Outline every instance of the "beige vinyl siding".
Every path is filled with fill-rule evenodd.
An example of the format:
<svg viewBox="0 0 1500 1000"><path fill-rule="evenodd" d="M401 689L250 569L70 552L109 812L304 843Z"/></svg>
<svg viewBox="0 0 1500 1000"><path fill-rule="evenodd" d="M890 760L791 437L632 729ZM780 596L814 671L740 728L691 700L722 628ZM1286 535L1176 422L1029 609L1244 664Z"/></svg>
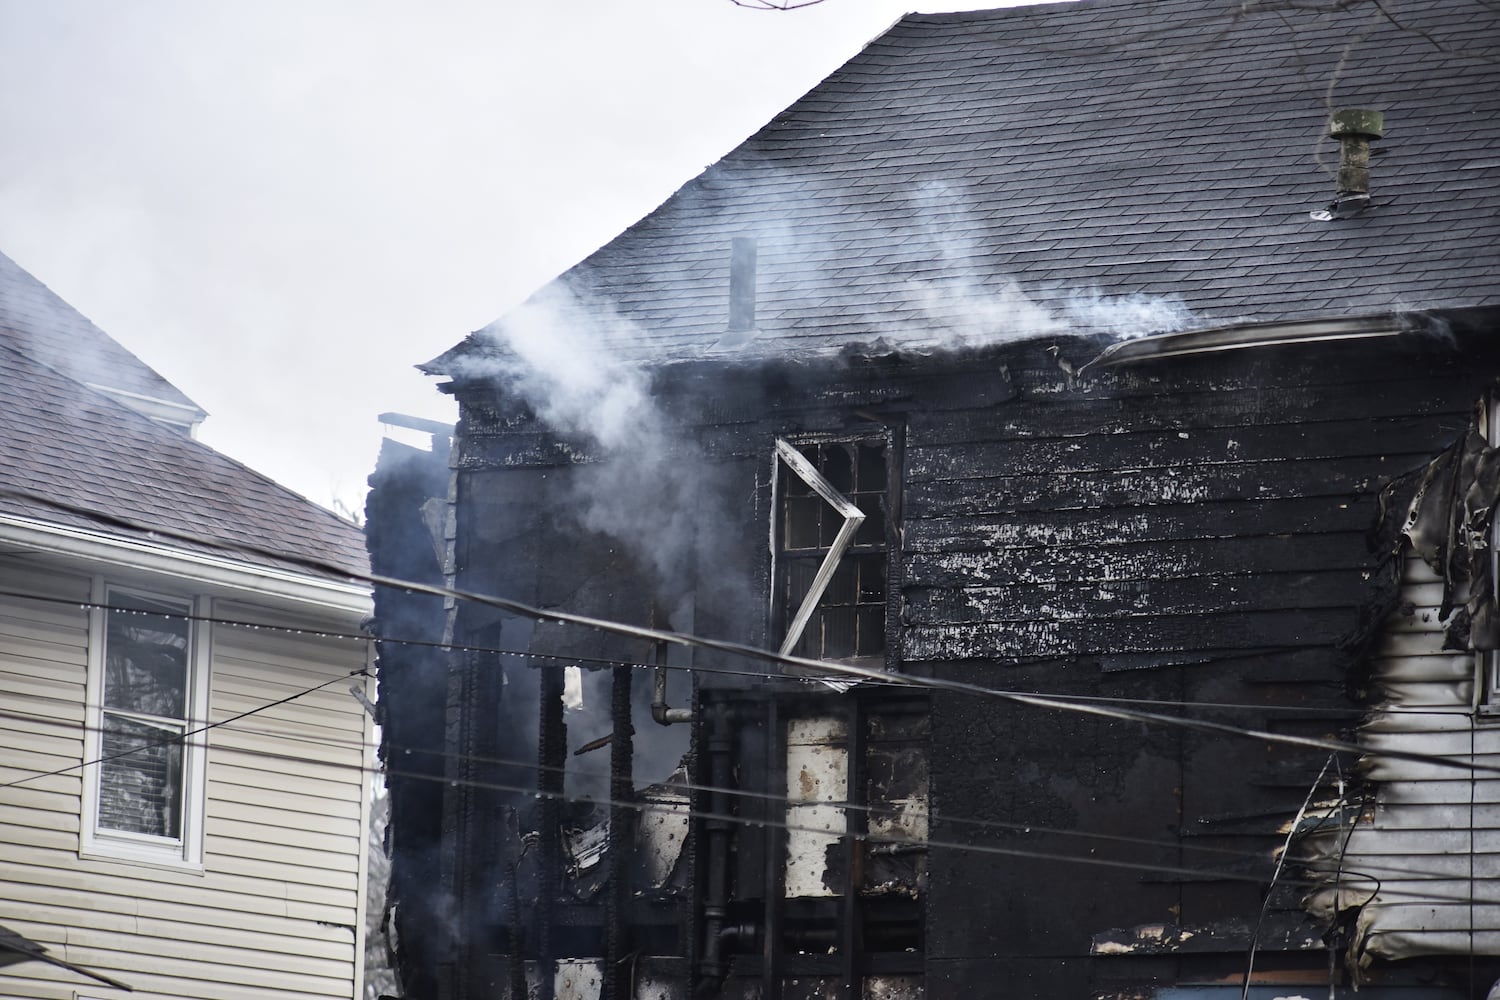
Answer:
<svg viewBox="0 0 1500 1000"><path fill-rule="evenodd" d="M1494 887L1500 872L1500 779L1441 766L1384 759L1372 763L1368 775L1380 783L1371 822L1355 828L1343 859L1344 870L1378 875L1381 884L1372 897L1370 883L1345 893L1344 906L1363 904L1359 922L1366 948L1375 955L1395 959L1434 954L1500 954L1500 896ZM1435 573L1417 558L1407 559L1402 592L1411 609L1393 614L1374 657L1372 677L1385 699L1359 736L1372 749L1398 749L1500 766L1500 720L1474 715L1476 663L1472 652L1444 650L1440 610L1442 585Z"/></svg>
<svg viewBox="0 0 1500 1000"><path fill-rule="evenodd" d="M348 689L368 655L365 641L214 624L211 628L209 722L222 723L208 734L203 870L79 857L82 778L77 770L0 790L0 920L47 946L52 954L124 981L150 1000L296 1000L357 997L360 993L370 723ZM89 614L81 606L0 597L0 710L4 711L0 782L82 763ZM63 970L29 963L0 970L0 995L35 1000L124 995ZM31 568L0 559L0 589L87 602L90 578ZM221 599L214 603L214 617L300 627L339 628ZM228 719L327 681L326 689L230 723Z"/></svg>

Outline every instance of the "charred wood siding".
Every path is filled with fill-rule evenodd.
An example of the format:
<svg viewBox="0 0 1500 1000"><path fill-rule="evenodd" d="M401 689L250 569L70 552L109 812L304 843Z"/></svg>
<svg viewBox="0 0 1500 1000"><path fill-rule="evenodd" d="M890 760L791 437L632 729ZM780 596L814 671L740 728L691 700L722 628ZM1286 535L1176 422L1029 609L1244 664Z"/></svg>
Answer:
<svg viewBox="0 0 1500 1000"><path fill-rule="evenodd" d="M1444 358L1353 350L1262 350L1166 362L1076 379L1038 345L1014 349L1006 361L1014 396L998 405L913 409L908 420L902 652L909 667L1001 687L1090 696L1221 703L1248 707L1194 713L1232 724L1312 735L1348 734L1357 721L1338 642L1357 624L1374 558L1366 545L1379 490L1389 478L1423 464L1462 430L1483 375ZM1270 876L1272 851L1322 764L1323 755L943 696L933 699L931 766L935 840L979 839L971 820L1139 838L1145 845L1040 832L984 832L985 843L1076 858L1056 864L934 848L928 909L928 997L974 996L1001 980L1013 997L1080 995L1118 983L1168 982L1221 954L1220 973L1241 966L1263 887L1224 880L1217 872ZM1081 961L1091 933L1143 925L1186 929L1206 957L1146 957L1154 949L1126 947L1131 959ZM1277 892L1261 945L1269 950L1319 948L1321 929L1302 917L1295 893ZM1145 874L1092 864L1104 860L1202 870L1204 875ZM1321 968L1321 955L1283 955L1283 968ZM1090 356L1074 343L1060 352L1077 366Z"/></svg>
<svg viewBox="0 0 1500 1000"><path fill-rule="evenodd" d="M444 901L433 892L441 872L444 714L448 659L437 647L404 642L377 642L377 664L382 712L381 751L390 803L390 878L387 895L397 939L405 943L398 957L401 980L414 995L436 995L434 969L448 958L450 943L432 932ZM447 451L426 451L385 440L366 505L367 540L373 573L432 584L444 581L438 543L423 515L424 504L448 498ZM374 592L376 635L436 644L443 639L443 606L440 598L379 586Z"/></svg>
<svg viewBox="0 0 1500 1000"><path fill-rule="evenodd" d="M659 403L684 433L674 447L723 493L729 515L706 523L716 545L679 581L676 628L772 646L767 630L771 444L777 436L858 434L882 426L899 442L899 551L892 568L892 643L902 667L1009 689L1230 706L1192 711L1228 724L1320 736L1349 734L1360 718L1339 641L1359 623L1373 558L1366 541L1383 483L1426 462L1461 430L1485 374L1449 356L1367 345L1243 351L1082 375L1071 372L1104 346L1091 340L1020 343L960 357L849 359L758 366L678 365L658 372ZM1272 852L1323 763L1323 755L1122 722L1046 713L984 700L935 696L925 728L933 839L1057 856L1055 860L934 847L925 865L923 954L927 997L986 995L1002 980L1010 997L1082 995L1120 985L1227 976L1239 967L1266 886L1228 876L1270 877ZM584 529L568 509L599 460L584 443L554 436L483 384L458 387L465 414L454 457L457 511L451 575L461 585L539 604L645 624L662 587L641 564L641 550ZM536 671L508 662L505 689L450 686L451 732L475 731L480 743L449 746L450 761L536 752ZM619 641L456 608L454 640L547 654L645 660L649 652ZM1327 973L1317 925L1285 887L1275 892L1261 945L1288 975ZM468 990L502 980L516 933L503 898L474 946ZM451 792L444 823L462 843L496 845L494 819L519 803L458 803ZM475 900L499 880L510 845L444 860ZM699 673L699 706L709 690L755 688L756 679ZM747 787L773 787L756 752L736 761ZM674 953L690 957L697 930L685 913ZM1168 928L1152 947L1131 945L1141 924ZM588 921L560 910L534 919Z"/></svg>

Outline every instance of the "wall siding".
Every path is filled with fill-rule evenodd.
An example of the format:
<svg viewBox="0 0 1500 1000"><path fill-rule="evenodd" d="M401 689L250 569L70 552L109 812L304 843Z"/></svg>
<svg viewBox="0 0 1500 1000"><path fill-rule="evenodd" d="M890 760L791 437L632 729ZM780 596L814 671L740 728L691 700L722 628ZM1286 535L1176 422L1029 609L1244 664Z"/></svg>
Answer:
<svg viewBox="0 0 1500 1000"><path fill-rule="evenodd" d="M130 983L142 998L224 1000L358 997L361 991L365 798L369 723L344 678L365 665L365 642L214 625L211 640L210 721L219 722L324 681L334 682L322 691L215 729L209 736L203 872L78 857L82 779L75 771L0 790L0 921L47 946L52 954ZM7 713L0 783L38 772L82 762L88 614L80 607L0 596L0 709ZM30 1000L73 1000L75 995L113 995L106 987L42 964L28 963L0 971L0 994ZM6 590L81 601L88 600L89 578L3 561ZM219 600L216 617L277 622L271 611Z"/></svg>
<svg viewBox="0 0 1500 1000"><path fill-rule="evenodd" d="M1366 950L1380 957L1398 959L1421 954L1500 954L1500 898L1494 887L1500 872L1500 778L1446 768L1381 758L1366 770L1378 783L1375 804L1362 825L1355 827L1343 856L1343 868L1379 877L1378 893L1362 881L1342 893L1343 906L1362 905L1358 925ZM1473 652L1446 650L1439 615L1442 586L1435 572L1417 557L1408 556L1403 568L1402 607L1389 618L1372 658L1372 677L1385 699L1361 731L1361 742L1373 748L1433 754L1494 766L1500 765L1500 719L1473 713L1477 663Z"/></svg>

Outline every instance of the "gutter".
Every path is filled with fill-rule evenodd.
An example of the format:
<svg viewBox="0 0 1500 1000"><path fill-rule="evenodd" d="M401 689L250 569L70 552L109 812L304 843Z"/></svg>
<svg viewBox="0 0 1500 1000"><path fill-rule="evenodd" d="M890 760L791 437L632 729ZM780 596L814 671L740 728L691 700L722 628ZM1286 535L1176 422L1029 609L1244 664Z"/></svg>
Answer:
<svg viewBox="0 0 1500 1000"><path fill-rule="evenodd" d="M1122 341L1112 345L1083 367L1080 371L1095 367L1108 367L1157 359L1277 345L1393 337L1414 332L1422 322L1421 314L1389 313L1376 315L1328 320L1314 320L1279 323L1251 323L1148 336Z"/></svg>
<svg viewBox="0 0 1500 1000"><path fill-rule="evenodd" d="M369 586L316 577L237 561L101 532L0 513L0 544L112 567L162 575L232 592L237 596L254 595L281 603L314 607L362 620L374 610Z"/></svg>

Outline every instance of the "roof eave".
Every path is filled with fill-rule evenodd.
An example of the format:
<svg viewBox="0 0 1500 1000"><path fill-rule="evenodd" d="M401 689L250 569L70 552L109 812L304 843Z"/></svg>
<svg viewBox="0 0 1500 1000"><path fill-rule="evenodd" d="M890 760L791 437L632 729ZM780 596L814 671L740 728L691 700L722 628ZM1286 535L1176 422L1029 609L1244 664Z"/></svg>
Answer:
<svg viewBox="0 0 1500 1000"><path fill-rule="evenodd" d="M318 577L187 550L140 539L127 538L98 531L14 515L0 514L0 543L97 567L97 572L124 571L170 578L200 587L290 607L316 611L355 625L373 612L371 589L365 584Z"/></svg>

